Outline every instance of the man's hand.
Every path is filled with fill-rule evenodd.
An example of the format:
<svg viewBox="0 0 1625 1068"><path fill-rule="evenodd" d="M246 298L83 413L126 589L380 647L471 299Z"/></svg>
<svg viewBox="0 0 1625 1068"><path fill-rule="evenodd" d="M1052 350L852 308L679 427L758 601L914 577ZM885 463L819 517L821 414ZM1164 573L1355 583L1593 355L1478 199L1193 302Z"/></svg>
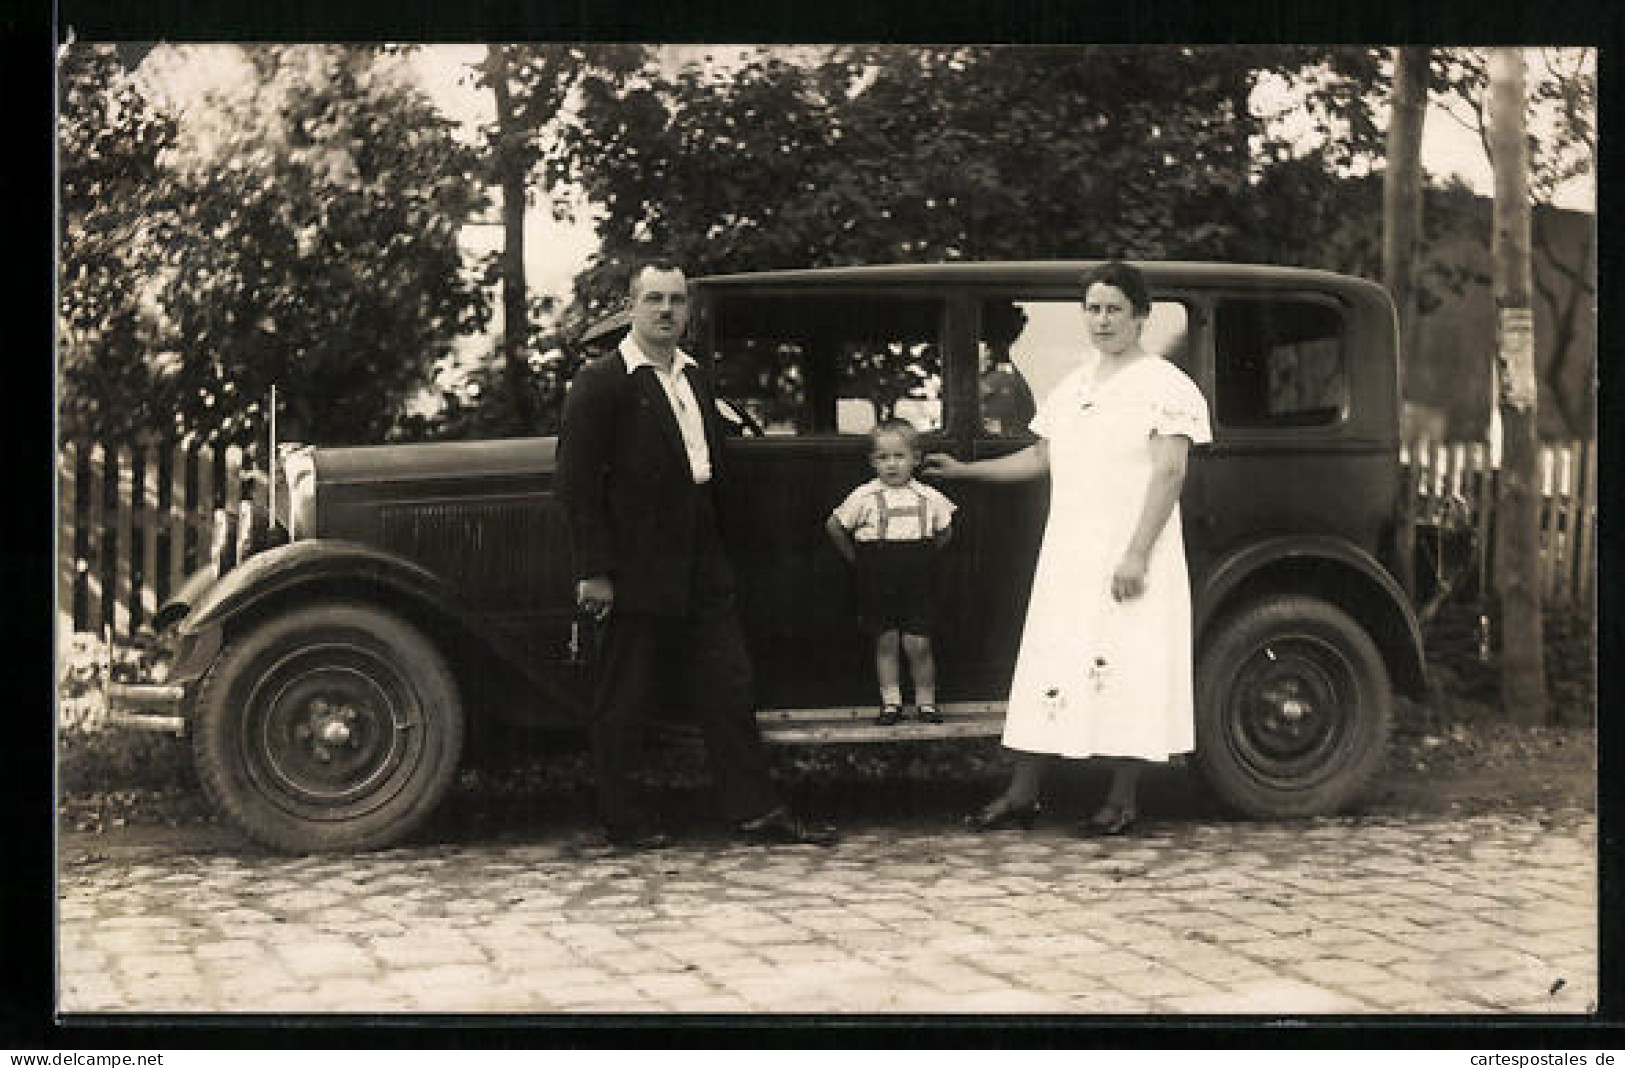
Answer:
<svg viewBox="0 0 1625 1068"><path fill-rule="evenodd" d="M578 582L576 592L578 608L595 621L602 622L607 619L612 609L614 600L614 585L610 576L604 575L585 579Z"/></svg>
<svg viewBox="0 0 1625 1068"><path fill-rule="evenodd" d="M1139 597L1145 591L1148 566L1148 560L1146 556L1131 550L1125 554L1115 571L1112 580L1112 597L1119 602Z"/></svg>

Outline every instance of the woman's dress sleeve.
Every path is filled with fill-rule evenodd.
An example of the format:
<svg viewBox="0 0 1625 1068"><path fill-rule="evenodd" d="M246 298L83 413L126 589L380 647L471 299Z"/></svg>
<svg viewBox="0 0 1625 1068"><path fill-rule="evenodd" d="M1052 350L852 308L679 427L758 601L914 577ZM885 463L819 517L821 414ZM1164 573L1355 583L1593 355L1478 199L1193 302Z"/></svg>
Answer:
<svg viewBox="0 0 1625 1068"><path fill-rule="evenodd" d="M1199 389L1191 379L1170 363L1160 378L1159 386L1150 398L1152 434L1168 436L1185 436L1194 444L1205 444L1213 441L1207 403Z"/></svg>

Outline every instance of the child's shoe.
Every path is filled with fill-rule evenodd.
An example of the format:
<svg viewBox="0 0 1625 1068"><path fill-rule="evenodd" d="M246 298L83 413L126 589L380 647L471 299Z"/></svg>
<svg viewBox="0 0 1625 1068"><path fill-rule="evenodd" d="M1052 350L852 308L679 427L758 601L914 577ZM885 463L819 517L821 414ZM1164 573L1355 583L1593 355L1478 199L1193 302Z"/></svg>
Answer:
<svg viewBox="0 0 1625 1068"><path fill-rule="evenodd" d="M940 724L944 722L943 716L934 704L922 704L917 707L915 717L919 722L933 724Z"/></svg>
<svg viewBox="0 0 1625 1068"><path fill-rule="evenodd" d="M876 723L881 726L891 726L900 722L904 718L901 705L893 703L888 703L883 706L876 719Z"/></svg>

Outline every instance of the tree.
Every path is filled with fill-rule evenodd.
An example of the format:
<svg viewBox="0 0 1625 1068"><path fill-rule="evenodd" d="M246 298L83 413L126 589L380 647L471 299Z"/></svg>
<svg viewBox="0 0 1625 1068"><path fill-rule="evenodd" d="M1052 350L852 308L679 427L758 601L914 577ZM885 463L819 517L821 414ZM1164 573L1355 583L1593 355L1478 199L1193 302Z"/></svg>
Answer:
<svg viewBox="0 0 1625 1068"><path fill-rule="evenodd" d="M151 279L159 263L160 243L172 224L176 201L161 160L176 142L176 119L158 109L140 90L110 46L73 45L63 49L59 69L60 107L58 137L61 222L59 307L60 425L65 435L95 435L114 441L165 421L171 401L161 371L147 358L159 344L162 323L151 290L141 283Z"/></svg>
<svg viewBox="0 0 1625 1068"><path fill-rule="evenodd" d="M1396 49L1388 140L1388 163L1385 173L1383 248L1383 277L1399 312L1402 361L1412 357L1418 307L1416 276L1422 235L1423 181L1420 153L1426 113L1429 64L1429 48L1410 46Z"/></svg>
<svg viewBox="0 0 1625 1068"><path fill-rule="evenodd" d="M531 397L528 369L525 359L529 330L524 260L524 219L527 202L527 180L537 158L514 107L506 47L491 43L481 73L482 83L492 88L496 113L491 135L491 165L502 194L503 245L500 254L499 267L502 289L503 327L501 350L503 377L514 423L519 427L531 426L534 420L534 403Z"/></svg>
<svg viewBox="0 0 1625 1068"><path fill-rule="evenodd" d="M168 254L161 301L180 352L175 376L175 427L223 440L252 441L262 437L263 399L274 382L286 407L292 434L323 443L377 442L399 425L403 403L459 334L483 327L487 312L481 290L463 274L457 231L484 204L473 150L456 141L449 122L397 73L385 49L361 47L260 46L244 49L253 71L247 95L211 101L222 122L178 163L186 200Z"/></svg>
<svg viewBox="0 0 1625 1068"><path fill-rule="evenodd" d="M1593 432L1595 400L1591 382L1596 354L1580 344L1582 319L1595 318L1595 228L1587 229L1573 255L1565 255L1552 202L1557 190L1571 178L1596 174L1596 53L1590 49L1549 48L1538 50L1541 63L1529 92L1532 106L1543 109L1552 120L1545 135L1530 134L1528 193L1531 201L1533 250L1537 254L1532 283L1550 318L1552 333L1549 358L1537 366L1541 400L1551 403L1541 412L1543 424L1559 435L1586 435ZM1493 164L1488 103L1489 79L1487 54L1478 49L1440 50L1435 73L1435 87L1452 105L1448 113L1478 136Z"/></svg>
<svg viewBox="0 0 1625 1068"><path fill-rule="evenodd" d="M1499 323L1497 365L1504 454L1498 485L1495 532L1495 586L1499 597L1503 635L1501 652L1503 705L1518 721L1539 724L1545 721L1546 707L1539 570L1540 508L1535 411L1537 396L1531 290L1529 177L1524 60L1516 48L1496 48L1488 63L1490 91L1490 142L1495 175L1494 276Z"/></svg>
<svg viewBox="0 0 1625 1068"><path fill-rule="evenodd" d="M1427 102L1428 48L1409 46L1396 50L1388 136L1388 163L1384 177L1383 243L1383 278L1397 310L1399 324L1402 396L1404 380L1403 369L1414 357L1418 307L1416 276L1421 241L1424 182L1420 157ZM1414 588L1415 529L1406 523L1396 533L1397 557L1406 588Z"/></svg>
<svg viewBox="0 0 1625 1068"><path fill-rule="evenodd" d="M577 280L576 313L588 317L620 302L625 263L643 247L663 247L696 272L869 262L1065 256L1222 257L1243 237L1247 222L1234 207L1251 178L1250 141L1263 127L1246 106L1256 73L1252 52L1236 49L886 47L755 53L734 64L689 63L670 75L651 65L629 77L584 79L577 123L565 140L571 171L601 209L601 254Z"/></svg>

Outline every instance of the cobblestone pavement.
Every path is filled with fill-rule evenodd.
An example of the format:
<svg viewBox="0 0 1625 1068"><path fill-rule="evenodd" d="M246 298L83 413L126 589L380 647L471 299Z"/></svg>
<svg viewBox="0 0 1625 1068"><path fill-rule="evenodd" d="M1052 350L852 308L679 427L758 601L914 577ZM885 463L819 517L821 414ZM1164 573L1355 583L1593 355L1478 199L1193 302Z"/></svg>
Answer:
<svg viewBox="0 0 1625 1068"><path fill-rule="evenodd" d="M59 886L59 1004L64 1012L576 1012L1257 1013L1581 1013L1595 1010L1597 973L1596 822L1588 812L1540 810L1472 816L1326 819L1294 824L1162 822L1133 840L1078 841L1059 825L985 835L927 828L861 827L833 848L764 848L702 840L657 853L626 853L560 840L422 846L366 855L288 859L234 844L211 850L148 849L114 861L65 842Z"/></svg>

